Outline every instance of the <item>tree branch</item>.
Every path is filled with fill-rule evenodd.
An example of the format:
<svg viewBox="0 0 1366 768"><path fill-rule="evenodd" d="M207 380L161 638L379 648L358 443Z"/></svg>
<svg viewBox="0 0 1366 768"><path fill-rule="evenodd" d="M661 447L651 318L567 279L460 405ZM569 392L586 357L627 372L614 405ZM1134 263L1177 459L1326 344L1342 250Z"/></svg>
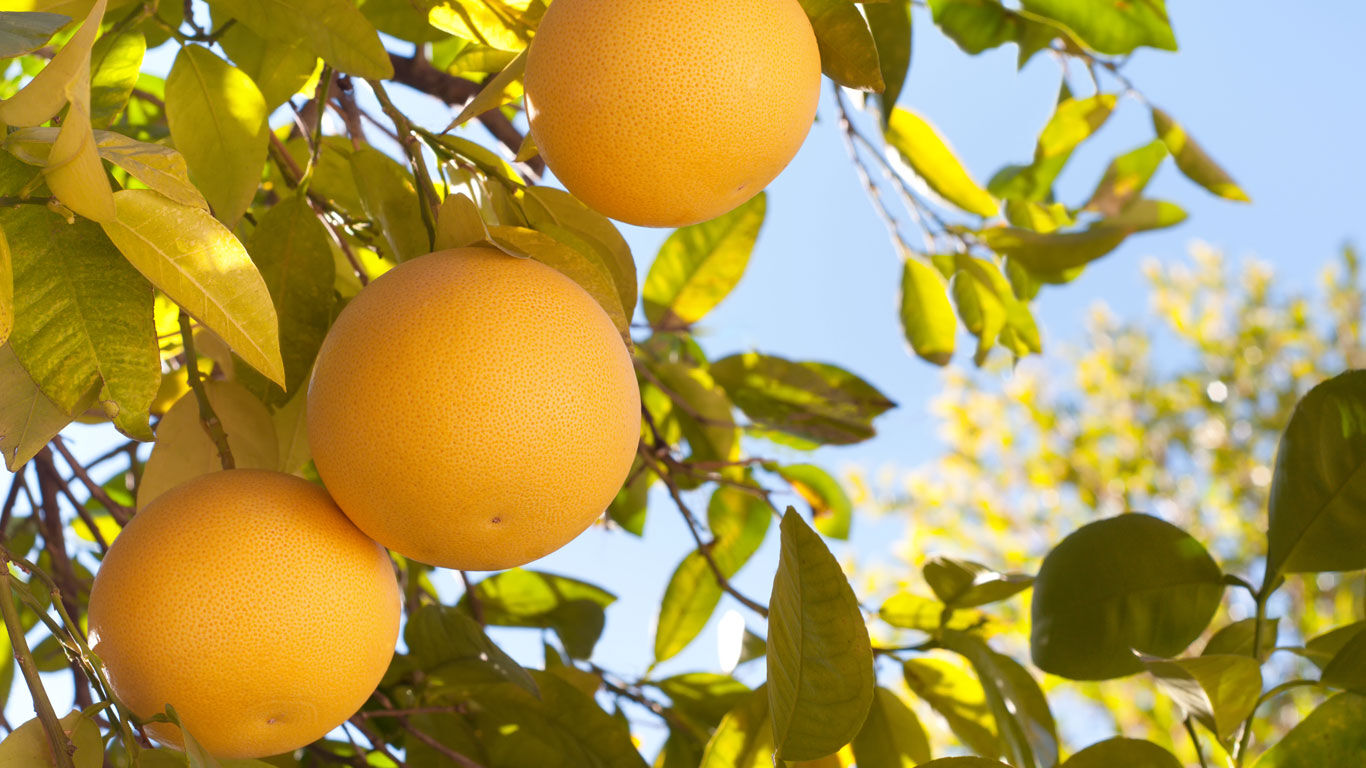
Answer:
<svg viewBox="0 0 1366 768"><path fill-rule="evenodd" d="M131 519L133 510L113 500L101 485L93 481L87 470L73 455L65 445L63 439L59 436L53 439L52 444L62 456L76 477L85 486L91 497L100 503L121 526L126 525Z"/></svg>
<svg viewBox="0 0 1366 768"><path fill-rule="evenodd" d="M5 592L0 597L0 609L16 659L33 698L35 711L49 740L57 768L74 768L72 757L75 747L61 725L43 686L10 592ZM0 548L0 559L8 575L11 560L4 550Z"/></svg>
<svg viewBox="0 0 1366 768"><path fill-rule="evenodd" d="M450 105L464 105L480 91L480 85L471 81L456 77L435 68L420 57L403 57L391 53L390 57L394 70L394 81L437 98ZM500 110L492 110L477 117L487 130L514 155L520 149L524 136ZM544 160L537 156L524 163L538 179L543 174L545 169Z"/></svg>

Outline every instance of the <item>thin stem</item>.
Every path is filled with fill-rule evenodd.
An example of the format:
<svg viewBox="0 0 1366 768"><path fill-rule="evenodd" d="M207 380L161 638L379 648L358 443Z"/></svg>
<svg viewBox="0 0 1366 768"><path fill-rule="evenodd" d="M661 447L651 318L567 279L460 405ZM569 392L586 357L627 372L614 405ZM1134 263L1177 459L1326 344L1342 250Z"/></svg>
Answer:
<svg viewBox="0 0 1366 768"><path fill-rule="evenodd" d="M208 398L202 375L198 367L198 358L195 350L191 322L187 313L182 309L179 314L179 322L185 353L189 384L198 403L200 423L216 447L222 469L227 470L235 468L235 463L225 431Z"/></svg>
<svg viewBox="0 0 1366 768"><path fill-rule="evenodd" d="M405 731L425 744L448 758L462 768L485 768L483 765L458 752L411 725L406 715L396 713L393 717ZM393 703L383 692L377 691L373 694L387 710L396 710ZM362 729L362 733L368 733Z"/></svg>
<svg viewBox="0 0 1366 768"><path fill-rule="evenodd" d="M1183 722L1185 728L1191 740L1201 768L1209 768L1197 733L1190 717L1186 717Z"/></svg>
<svg viewBox="0 0 1366 768"><path fill-rule="evenodd" d="M299 188L301 192L307 193L313 172L318 164L322 146L322 125L328 101L331 82L333 78L333 71L331 65L324 65L317 88L315 119L311 133L304 134L308 140L311 150L308 162L303 170L299 183Z"/></svg>
<svg viewBox="0 0 1366 768"><path fill-rule="evenodd" d="M1266 619L1266 605L1270 592L1264 589L1256 595L1256 610L1254 622L1254 628L1252 657L1260 663L1262 642L1263 626ZM1255 712L1255 708L1248 715L1244 723L1239 741L1233 755L1235 766L1242 766L1251 741Z"/></svg>
<svg viewBox="0 0 1366 768"><path fill-rule="evenodd" d="M72 757L75 747L61 725L43 686L16 609L10 594L0 594L0 608L17 662L32 696L36 713L48 738L57 768L74 768ZM0 560L7 572L10 564L9 555L0 548Z"/></svg>
<svg viewBox="0 0 1366 768"><path fill-rule="evenodd" d="M469 598L471 614L475 621L481 626L485 625L481 600L478 598L473 584L469 577L468 572L464 570L460 570L459 572L466 594Z"/></svg>
<svg viewBox="0 0 1366 768"><path fill-rule="evenodd" d="M86 468L79 462L65 445L63 439L59 436L52 441L52 445L57 449L76 477L85 486L91 497L100 503L121 526L126 524L131 520L132 514L131 509L115 501L101 485L93 481ZM117 451L109 455L117 455ZM104 458L100 458L93 465Z"/></svg>
<svg viewBox="0 0 1366 768"><path fill-rule="evenodd" d="M436 224L435 212L439 204L439 197L428 171L422 152L422 145L415 136L413 127L407 117L392 103L381 82L374 80L367 81L385 113L393 123L398 134L400 143L412 166L416 176L419 195L422 201L420 212L428 234L429 246L435 243Z"/></svg>

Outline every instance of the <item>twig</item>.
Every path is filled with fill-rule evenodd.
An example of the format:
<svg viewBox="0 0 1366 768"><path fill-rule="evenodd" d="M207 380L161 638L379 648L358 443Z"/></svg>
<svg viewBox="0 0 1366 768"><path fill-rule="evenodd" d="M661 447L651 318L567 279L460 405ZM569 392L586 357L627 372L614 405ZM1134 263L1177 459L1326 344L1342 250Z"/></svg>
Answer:
<svg viewBox="0 0 1366 768"><path fill-rule="evenodd" d="M74 768L72 757L75 747L58 720L44 688L13 601L7 594L0 596L0 609L16 659L33 699L35 711L48 738L56 764L56 768ZM11 562L6 552L0 549L0 558L7 573Z"/></svg>
<svg viewBox="0 0 1366 768"><path fill-rule="evenodd" d="M311 177L318 164L322 146L322 124L326 109L331 82L334 78L333 68L329 65L324 65L317 88L314 126L310 132L301 132L307 141L311 150L307 164L304 169L300 178L298 187L301 192L307 193L311 181Z"/></svg>
<svg viewBox="0 0 1366 768"><path fill-rule="evenodd" d="M339 110L354 149L359 149L365 142L364 129L361 120L361 112L357 104L351 79L346 75L339 75L337 79L338 91L335 103L339 106Z"/></svg>
<svg viewBox="0 0 1366 768"><path fill-rule="evenodd" d="M465 104L479 92L480 84L456 77L433 67L423 58L417 56L409 58L390 53L390 59L394 69L394 81L435 97L452 106ZM490 110L477 118L494 137L514 156L524 140L523 135L500 110ZM544 161L538 155L523 163L537 180L545 171Z"/></svg>
<svg viewBox="0 0 1366 768"><path fill-rule="evenodd" d="M651 463L655 472L665 484L672 499L682 515L697 546L697 551L703 556L719 586L726 592L748 608L766 619L769 614L768 608L741 593L732 585L711 554L711 544L705 543L701 535L701 525L682 498L681 492L673 478L665 469L659 466L658 460L647 452L640 453L646 462Z"/></svg>
<svg viewBox="0 0 1366 768"><path fill-rule="evenodd" d="M638 683L633 684L591 662L586 665L596 674L604 688L616 695L637 703L667 723L674 730L686 730L702 741L706 741L708 734L700 731L692 722L680 717L664 705L645 694ZM612 680L613 677L618 677L617 681Z"/></svg>
<svg viewBox="0 0 1366 768"><path fill-rule="evenodd" d="M1274 582L1268 581L1266 586L1256 594L1256 608L1255 613L1252 656L1260 665L1263 627L1266 617L1266 604L1272 591L1268 587ZM1240 737L1233 755L1234 766L1242 766L1251 741L1255 712L1255 708L1247 715Z"/></svg>
<svg viewBox="0 0 1366 768"><path fill-rule="evenodd" d="M459 573L465 589L465 593L469 598L471 615L480 626L485 626L482 604L475 591L475 588L469 577L468 572L460 569Z"/></svg>
<svg viewBox="0 0 1366 768"><path fill-rule="evenodd" d="M405 731L451 760L462 768L485 768L483 765L458 752L427 734L411 725L406 715L398 714L392 716ZM392 701L384 694L377 690L374 695L386 709L391 710L395 709ZM362 729L362 733L368 733Z"/></svg>
<svg viewBox="0 0 1366 768"><path fill-rule="evenodd" d="M1201 768L1209 768L1199 738L1189 716L1183 719L1184 726L1191 740Z"/></svg>
<svg viewBox="0 0 1366 768"><path fill-rule="evenodd" d="M64 527L61 515L59 494L63 483L49 448L45 446L35 457L35 463L42 505L39 520L42 527L44 544L52 563L53 579L57 588L53 592L54 603L60 603L64 616L78 615L79 609L78 601L84 588L75 571L65 546ZM82 670L78 667L72 667L76 701L82 709L90 705L88 680ZM71 625L71 632L76 632L79 625Z"/></svg>
<svg viewBox="0 0 1366 768"><path fill-rule="evenodd" d="M93 481L85 467L79 462L65 445L63 439L59 436L53 439L52 444L62 456L74 474L82 483L92 497L108 510L110 514L121 526L126 524L131 520L132 514L131 509L115 501L101 485ZM108 455L116 455L122 450L122 447ZM91 464L99 463L105 457L101 457Z"/></svg>
<svg viewBox="0 0 1366 768"><path fill-rule="evenodd" d="M393 123L401 145L414 171L421 203L419 207L424 225L427 230L429 246L434 247L436 232L435 212L440 201L427 168L421 144L414 134L412 125L404 114L394 105L380 81L374 80L366 80L379 102L382 109Z"/></svg>
<svg viewBox="0 0 1366 768"><path fill-rule="evenodd" d="M185 354L188 381L198 403L200 423L216 447L222 469L227 470L235 468L235 463L225 431L208 398L202 375L198 367L198 358L194 347L192 326L188 314L182 309L179 314L179 322Z"/></svg>

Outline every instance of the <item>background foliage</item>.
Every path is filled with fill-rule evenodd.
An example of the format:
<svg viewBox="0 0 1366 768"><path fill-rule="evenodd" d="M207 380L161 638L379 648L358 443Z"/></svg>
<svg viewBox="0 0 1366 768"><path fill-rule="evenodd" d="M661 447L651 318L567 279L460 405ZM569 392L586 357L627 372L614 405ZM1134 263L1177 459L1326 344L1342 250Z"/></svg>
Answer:
<svg viewBox="0 0 1366 768"><path fill-rule="evenodd" d="M427 567L399 560L407 614L402 650L377 694L344 732L269 765L644 765L630 735L648 717L670 732L655 765L716 768L772 764L902 766L964 751L1016 765L1164 765L1194 758L1263 766L1331 764L1364 749L1360 575L1279 578L1286 572L1360 570L1361 381L1349 373L1294 405L1326 373L1354 366L1361 301L1352 257L1324 302L1274 297L1266 273L1246 269L1236 287L1209 254L1190 272L1155 275L1157 302L1195 358L1188 373L1156 372L1144 333L1098 322L1076 362L1077 397L1049 389L1042 369L1020 364L1005 398L973 390L965 373L950 373L941 403L951 454L891 489L805 462L770 458L873 438L878 417L896 405L859 375L826 363L748 352L711 360L693 329L740 281L768 210L765 195L718 219L672 233L639 283L630 251L612 223L539 180L543 168L519 129L521 55L545 6L538 0L486 0L164 4L72 1L0 17L6 69L0 119L10 126L0 158L0 444L13 475L1 521L16 603L2 600L18 663L4 662L0 690L20 667L44 717L16 729L0 750L14 764L101 764L214 764L191 744L186 757L138 746L129 714L114 706L82 634L83 603L100 554L138 505L231 455L235 464L311 474L301 419L306 376L328 324L348 298L395 263L435 248L483 242L560 268L596 297L633 345L643 394L642 446L630 480L608 513L613 525L640 536L647 515L676 506L698 546L677 567L661 601L653 655L662 662L690 645L728 592L749 609L739 659L764 657L767 684L754 691L729 670L635 679L599 665L593 654L614 594L565 576L519 569L472 580L457 604L443 604ZM954 359L962 326L978 365L1005 366L1044 348L1031 307L1133 235L1185 219L1178 204L1142 197L1147 181L1166 159L1207 192L1236 201L1248 197L1173 117L1149 102L1123 72L1136 47L1176 48L1163 4L1031 0L1011 9L992 0L870 3L806 0L852 164L904 261L898 316L913 352L941 366ZM1031 156L978 183L935 127L898 100L911 59L911 22L934 26L969 54L1014 44L1020 66L1042 54L1062 65L1062 88ZM843 539L867 507L915 510L906 555L924 577L856 569L853 589L823 539ZM1057 200L1052 192L1069 159L1119 109L1143 109L1154 127L1150 142L1121 148L1088 199ZM132 440L104 458L78 462L57 434L73 420L110 424ZM783 552L770 596L743 595L730 580L771 534ZM1077 751L1049 709L1104 712L1121 738ZM480 627L526 627L545 637L545 670L523 670ZM449 127L415 125L385 89L399 83L453 105ZM57 726L36 673L70 667L79 712ZM179 49L165 78L142 69L147 49ZM1201 657L1187 648L1214 623ZM775 502L774 493L796 494L800 511ZM323 132L329 110L344 130Z"/></svg>

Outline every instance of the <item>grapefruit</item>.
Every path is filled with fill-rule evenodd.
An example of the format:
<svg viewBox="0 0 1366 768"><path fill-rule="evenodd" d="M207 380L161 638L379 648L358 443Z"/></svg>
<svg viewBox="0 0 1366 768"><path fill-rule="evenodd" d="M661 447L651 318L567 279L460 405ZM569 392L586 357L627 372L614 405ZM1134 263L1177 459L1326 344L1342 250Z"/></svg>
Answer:
<svg viewBox="0 0 1366 768"><path fill-rule="evenodd" d="M531 133L546 164L571 193L601 213L625 222L646 226L681 226L713 218L734 208L760 192L793 158L813 123L818 101L821 67L815 36L798 0L555 0L546 11L529 48L524 81Z"/></svg>
<svg viewBox="0 0 1366 768"><path fill-rule="evenodd" d="M152 717L173 704L182 724L209 753L224 758L263 757L293 750L315 741L349 718L370 696L390 662L399 630L400 597L390 557L347 519L322 489L294 476L263 470L242 469L203 474L162 494L137 513L112 544L95 577L88 607L91 647L103 661L116 696L141 718ZM179 745L183 741L175 725L152 722L146 730L159 741Z"/></svg>
<svg viewBox="0 0 1366 768"><path fill-rule="evenodd" d="M630 354L607 314L586 291L561 273L538 262L479 247L438 251L398 265L361 291L337 318L317 356L308 394L307 427L317 471L340 507L364 533L398 553L427 564L467 570L507 569L542 557L576 537L606 509L628 474L640 435L639 393Z"/></svg>

